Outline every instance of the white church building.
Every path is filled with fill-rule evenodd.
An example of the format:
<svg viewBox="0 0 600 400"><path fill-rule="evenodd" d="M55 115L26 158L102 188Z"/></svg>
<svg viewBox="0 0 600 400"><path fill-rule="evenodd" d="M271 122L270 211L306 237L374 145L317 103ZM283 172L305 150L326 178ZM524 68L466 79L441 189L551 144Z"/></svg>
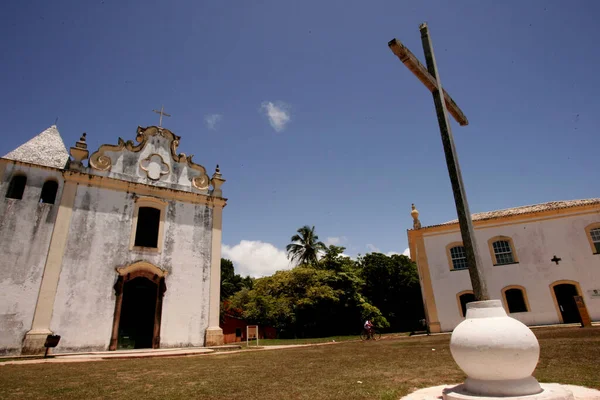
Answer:
<svg viewBox="0 0 600 400"><path fill-rule="evenodd" d="M218 169L210 178L204 167L193 162L192 157L176 153L181 138L165 128L154 126L137 128L136 142L119 139L116 145L103 144L89 157L84 135L68 153L56 126L52 126L21 146L0 159L0 355L42 354L47 336L52 334L61 336L56 352L218 345L224 341L219 324L219 307L222 211L226 203L220 188L224 181Z"/></svg>
<svg viewBox="0 0 600 400"><path fill-rule="evenodd" d="M580 322L580 313L574 297L583 296L583 305L592 321L600 321L600 199L560 201L482 213L472 215L478 252L483 264L483 273L491 299L501 299L508 314L528 325L538 325ZM431 332L451 331L464 319L466 304L474 298L459 227L457 220L421 228L419 213L413 205L413 229L407 231L411 258L417 263L427 319Z"/></svg>

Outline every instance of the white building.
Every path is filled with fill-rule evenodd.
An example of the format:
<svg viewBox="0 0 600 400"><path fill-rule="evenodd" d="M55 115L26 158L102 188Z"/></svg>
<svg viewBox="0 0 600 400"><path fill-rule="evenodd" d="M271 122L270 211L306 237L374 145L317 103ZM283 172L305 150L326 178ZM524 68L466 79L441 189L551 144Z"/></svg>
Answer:
<svg viewBox="0 0 600 400"><path fill-rule="evenodd" d="M102 145L89 159L84 135L71 150L72 161L55 125L0 159L0 354L34 354L43 352L47 335L54 334L62 336L56 352L126 348L199 346L223 343L219 323L221 223L222 210L226 202L219 187L224 183L218 169L210 179L204 167L193 162L191 156L176 153L180 138L167 129L154 126L137 129L136 142L119 140L117 145Z"/></svg>
<svg viewBox="0 0 600 400"><path fill-rule="evenodd" d="M582 296L589 315L593 321L600 321L600 198L585 200L561 201L476 214L472 216L479 255L483 264L484 277L491 299L501 299L509 315L528 325L535 325L580 322L580 315L573 296ZM457 220L438 225L422 227L418 219L419 213L413 206L414 229L408 231L408 236L411 258L417 262L428 321L432 332L451 331L464 319L465 305L474 298Z"/></svg>

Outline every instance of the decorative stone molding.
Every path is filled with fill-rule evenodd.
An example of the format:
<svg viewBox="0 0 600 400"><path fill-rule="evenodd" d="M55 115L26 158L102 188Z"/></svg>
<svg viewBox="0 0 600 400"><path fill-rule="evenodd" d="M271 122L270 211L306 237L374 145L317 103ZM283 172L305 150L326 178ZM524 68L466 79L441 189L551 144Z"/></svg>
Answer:
<svg viewBox="0 0 600 400"><path fill-rule="evenodd" d="M411 215L413 219L413 229L418 230L416 229L421 229L421 223L418 218L419 216L419 212L416 208L414 204L413 203L411 209L412 207Z"/></svg>
<svg viewBox="0 0 600 400"><path fill-rule="evenodd" d="M157 266L146 261L141 260L130 264L123 267L116 268L116 272L117 272L119 276L125 277L124 281L126 282L137 277L144 277L154 282L158 282L162 278L166 277L168 273L167 271L162 269Z"/></svg>
<svg viewBox="0 0 600 400"><path fill-rule="evenodd" d="M88 159L89 153L87 149L86 137L86 133L84 132L81 137L79 141L77 141L75 147L70 147L70 154L73 159L71 164L71 168L80 169L83 167L82 161Z"/></svg>
<svg viewBox="0 0 600 400"><path fill-rule="evenodd" d="M140 161L140 168L146 172L148 178L155 181L160 179L164 175L168 174L170 171L169 164L165 163L162 157L158 154L154 153L147 158Z"/></svg>
<svg viewBox="0 0 600 400"><path fill-rule="evenodd" d="M193 155L187 155L184 153L177 154L177 150L181 137L176 135L168 129L155 126L145 127L137 127L136 141L140 144L135 145L133 141L125 141L119 137L118 141L118 145L105 144L100 146L98 150L91 155L90 160L90 167L100 171L110 171L112 164L111 158L104 153L109 152L118 152L125 149L132 152L140 152L151 138L155 136L161 136L165 138L169 141L169 145L171 157L174 162L181 163L193 170L198 172L199 175L191 179L193 187L199 190L207 190L210 184L210 180L204 167L192 161Z"/></svg>
<svg viewBox="0 0 600 400"><path fill-rule="evenodd" d="M76 171L69 170L63 173L64 181L70 181L82 185L92 187L99 187L133 193L142 196L152 196L159 197L165 200L174 200L188 203L201 204L205 204L210 207L215 206L225 207L227 199L223 198L219 198L200 193L175 190L167 188L122 180L104 176L93 175Z"/></svg>
<svg viewBox="0 0 600 400"><path fill-rule="evenodd" d="M213 189L210 195L217 197L222 197L222 190L220 189L221 185L226 181L222 178L222 176L220 172L219 166L218 164L211 180L211 182Z"/></svg>

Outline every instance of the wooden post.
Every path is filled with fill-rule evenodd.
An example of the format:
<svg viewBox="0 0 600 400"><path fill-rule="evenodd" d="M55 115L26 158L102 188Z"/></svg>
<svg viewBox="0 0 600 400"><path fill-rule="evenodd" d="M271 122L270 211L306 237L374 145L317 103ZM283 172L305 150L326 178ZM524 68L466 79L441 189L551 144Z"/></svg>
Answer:
<svg viewBox="0 0 600 400"><path fill-rule="evenodd" d="M477 301L489 300L487 286L483 277L483 272L481 260L479 256L472 221L460 168L449 121L440 77L438 71L431 41L427 25L423 23L420 27L421 37L425 55L428 72L435 80L438 86L432 92L434 101L450 179L454 196L461 234L465 251L469 273L475 297Z"/></svg>

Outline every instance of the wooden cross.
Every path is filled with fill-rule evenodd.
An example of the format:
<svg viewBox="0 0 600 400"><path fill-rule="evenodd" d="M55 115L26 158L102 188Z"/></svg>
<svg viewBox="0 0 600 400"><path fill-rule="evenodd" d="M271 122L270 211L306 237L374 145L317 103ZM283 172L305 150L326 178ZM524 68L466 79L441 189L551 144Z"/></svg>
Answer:
<svg viewBox="0 0 600 400"><path fill-rule="evenodd" d="M489 296L486 283L483 277L482 263L478 253L471 216L450 125L447 114L448 110L461 126L469 124L467 118L454 101L443 89L440 78L427 25L423 23L420 27L421 36L427 68L423 66L413 54L397 39L391 40L388 45L392 51L427 88L432 92L449 174L452 186L462 239L465 250L468 269L472 286L476 300L489 300Z"/></svg>
<svg viewBox="0 0 600 400"><path fill-rule="evenodd" d="M551 261L556 263L556 265L559 265L559 263L562 259L561 258L557 258L557 257L555 254L554 256L551 260Z"/></svg>
<svg viewBox="0 0 600 400"><path fill-rule="evenodd" d="M160 111L156 110L153 110L153 112L160 114L159 123L159 125L157 126L161 127L162 125L162 120L163 116L170 117L171 117L171 115L164 112L164 106L161 106L161 110Z"/></svg>

